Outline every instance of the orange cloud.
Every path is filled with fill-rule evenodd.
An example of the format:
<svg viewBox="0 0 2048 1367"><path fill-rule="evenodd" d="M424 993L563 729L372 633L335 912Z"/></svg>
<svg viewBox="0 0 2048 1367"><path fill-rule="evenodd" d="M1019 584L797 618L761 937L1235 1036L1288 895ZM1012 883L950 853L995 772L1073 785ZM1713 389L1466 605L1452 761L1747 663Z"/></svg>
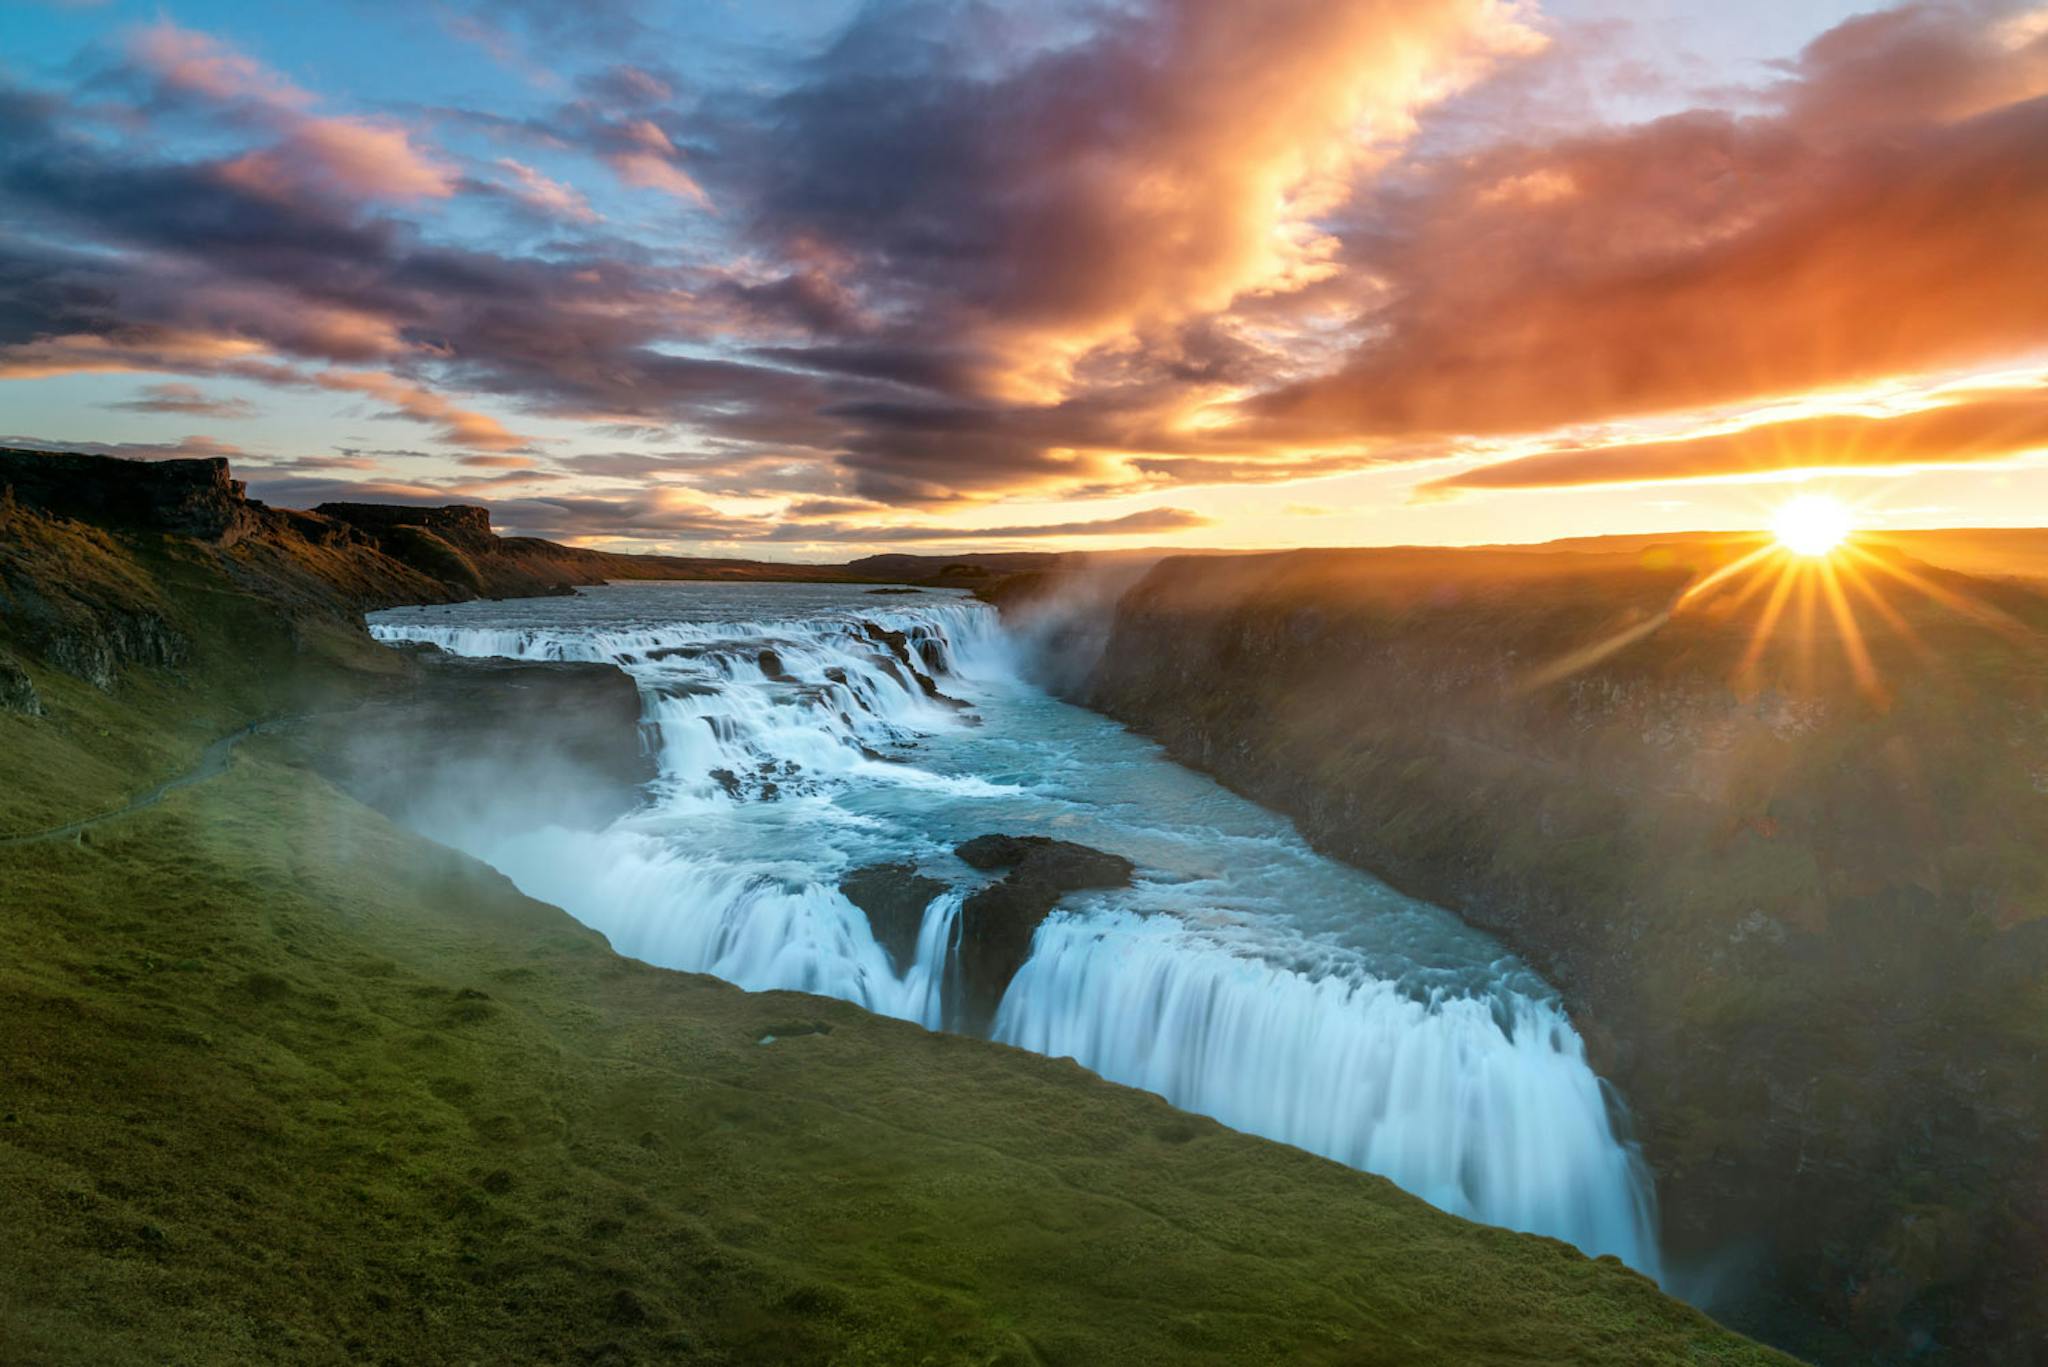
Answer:
<svg viewBox="0 0 2048 1367"><path fill-rule="evenodd" d="M512 432L488 415L458 407L442 395L383 372L329 370L312 376L311 383L330 390L365 394L389 405L393 416L438 427L440 441L474 449L503 451L516 450L533 444L531 438Z"/></svg>
<svg viewBox="0 0 2048 1367"><path fill-rule="evenodd" d="M2011 46L1963 11L1927 4L1844 24L1808 48L1771 119L1698 112L1543 146L1502 148L1426 170L1419 195L1390 207L1353 264L1392 285L1386 306L1362 318L1371 335L1336 372L1251 399L1246 429L1268 440L1328 440L1335 436L1528 433L1605 418L1689 410L2011 358L2039 347L2048 313L2048 155L2048 32Z"/></svg>
<svg viewBox="0 0 2048 1367"><path fill-rule="evenodd" d="M1483 489L1537 488L1771 474L1794 470L1973 463L2006 459L2048 447L2048 387L2006 392L1975 393L1939 406L1890 417L1830 414L1764 423L1735 431L1687 439L1571 448L1483 466L1421 486L1423 495Z"/></svg>

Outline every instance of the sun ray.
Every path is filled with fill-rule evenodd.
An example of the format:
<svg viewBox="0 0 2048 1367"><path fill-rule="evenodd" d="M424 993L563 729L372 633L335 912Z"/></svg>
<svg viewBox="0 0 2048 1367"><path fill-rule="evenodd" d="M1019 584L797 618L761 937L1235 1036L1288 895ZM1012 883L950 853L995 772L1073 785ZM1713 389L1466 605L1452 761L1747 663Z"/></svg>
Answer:
<svg viewBox="0 0 2048 1367"><path fill-rule="evenodd" d="M1685 590L1677 601L1677 605L1682 605L1688 601L1705 594L1720 584L1734 577L1766 557L1779 553L1780 548L1776 544L1766 543L1711 573Z"/></svg>
<svg viewBox="0 0 2048 1367"><path fill-rule="evenodd" d="M1600 641L1567 654L1533 671L1523 679L1514 691L1519 694L1533 692L1588 668L1629 645L1653 633L1671 620L1672 613L1667 610L1617 632Z"/></svg>
<svg viewBox="0 0 2048 1367"><path fill-rule="evenodd" d="M1860 626L1843 590L1835 563L1830 559L1823 559L1819 564L1819 579L1846 655L1859 687L1872 701L1883 704L1887 699L1879 681Z"/></svg>
<svg viewBox="0 0 2048 1367"><path fill-rule="evenodd" d="M1754 630L1744 655L1735 672L1738 683L1746 681L1751 677L1773 632L1797 578L1797 565L1789 559L1782 566Z"/></svg>
<svg viewBox="0 0 2048 1367"><path fill-rule="evenodd" d="M1854 546L1847 546L1846 550L1867 565L1919 592L1938 604L1990 627L2018 642L2033 644L2033 636L2026 625L2001 610L1934 583L1918 573Z"/></svg>
<svg viewBox="0 0 2048 1367"><path fill-rule="evenodd" d="M1908 646L1918 655L1924 657L1931 653L1931 649L1905 616L1879 592L1861 565L1845 562L1840 566L1842 580L1861 597Z"/></svg>

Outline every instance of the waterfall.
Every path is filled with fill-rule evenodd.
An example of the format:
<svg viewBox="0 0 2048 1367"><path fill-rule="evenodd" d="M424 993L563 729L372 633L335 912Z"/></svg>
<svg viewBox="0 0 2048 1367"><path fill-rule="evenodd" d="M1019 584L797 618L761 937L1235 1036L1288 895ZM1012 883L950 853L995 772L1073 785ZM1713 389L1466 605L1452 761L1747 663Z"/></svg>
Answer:
<svg viewBox="0 0 2048 1367"><path fill-rule="evenodd" d="M1441 1208L1479 1221L1556 1236L1657 1275L1654 1211L1645 1169L1610 1121L1610 1102L1556 996L1482 935L1311 853L1284 824L1180 769L1109 722L1051 700L1021 681L993 611L953 595L879 609L845 589L694 585L589 589L576 598L377 613L373 634L469 655L613 663L635 677L660 776L644 809L601 831L430 829L606 935L620 952L663 966L711 973L747 988L807 990L939 1029L963 897L980 878L949 855L957 840L995 829L1090 838L1139 862L1135 888L1069 898L1042 926L995 1016L994 1038L1082 1065L1230 1125L1384 1176ZM927 907L913 963L897 968L836 882L850 867L869 862L913 862L951 886Z"/></svg>

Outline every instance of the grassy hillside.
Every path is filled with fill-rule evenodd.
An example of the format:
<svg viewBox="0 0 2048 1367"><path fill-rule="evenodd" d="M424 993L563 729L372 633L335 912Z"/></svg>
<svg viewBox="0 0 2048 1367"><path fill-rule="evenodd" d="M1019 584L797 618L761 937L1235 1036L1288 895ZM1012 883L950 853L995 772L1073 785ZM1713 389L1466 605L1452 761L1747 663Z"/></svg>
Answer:
<svg viewBox="0 0 2048 1367"><path fill-rule="evenodd" d="M223 773L63 840L6 839L100 811L192 764L210 740L257 719L379 696L406 663L363 637L347 601L280 532L228 545L87 527L15 508L0 544L0 652L19 681L1 725L0 876L0 1361L38 1364L567 1362L842 1363L1757 1363L1781 1360L1714 1325L1617 1263L1445 1216L1375 1178L1189 1116L1064 1063L868 1016L839 1002L739 989L621 959L601 939L473 861L400 830L300 765L283 737L256 734L234 751ZM112 662L98 682L71 667L83 655Z"/></svg>

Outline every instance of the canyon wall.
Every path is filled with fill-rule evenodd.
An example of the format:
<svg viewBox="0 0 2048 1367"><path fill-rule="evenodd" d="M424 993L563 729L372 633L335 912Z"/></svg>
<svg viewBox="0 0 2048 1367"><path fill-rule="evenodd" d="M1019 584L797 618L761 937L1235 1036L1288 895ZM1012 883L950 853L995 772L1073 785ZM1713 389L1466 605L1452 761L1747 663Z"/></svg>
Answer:
<svg viewBox="0 0 2048 1367"><path fill-rule="evenodd" d="M1880 551L1834 578L1765 562L1681 603L1682 594L1750 548L1723 539L1612 552L1341 551L1165 561L1120 595L1090 600L1084 581L1024 581L1005 606L1012 621L1037 634L1056 683L1242 792L1289 814L1316 845L1492 931L1560 986L1602 1069L1626 1097L1658 1180L1672 1284L1744 1327L1823 1360L2039 1361L2048 1351L2048 1068L2048 603L2027 587L1969 579ZM1837 593L1855 612L1846 630L1829 604Z"/></svg>

